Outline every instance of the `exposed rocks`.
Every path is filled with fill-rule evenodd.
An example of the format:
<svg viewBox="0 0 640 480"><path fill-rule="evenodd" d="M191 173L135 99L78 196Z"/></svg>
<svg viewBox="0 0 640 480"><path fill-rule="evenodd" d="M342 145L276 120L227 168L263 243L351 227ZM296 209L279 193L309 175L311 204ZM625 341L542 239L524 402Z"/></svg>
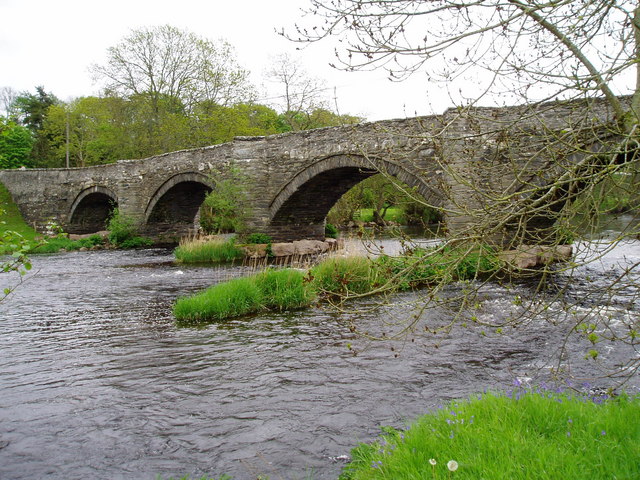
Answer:
<svg viewBox="0 0 640 480"><path fill-rule="evenodd" d="M288 243L256 244L241 245L240 248L244 249L245 255L249 258L263 258L269 256L278 258L287 257L301 257L318 255L338 249L340 242L336 239L329 238L324 241L316 240L300 240Z"/></svg>
<svg viewBox="0 0 640 480"><path fill-rule="evenodd" d="M573 249L571 245L545 246L521 245L515 249L501 252L499 258L512 268L521 270L535 268L556 262L567 261L571 259L573 254Z"/></svg>

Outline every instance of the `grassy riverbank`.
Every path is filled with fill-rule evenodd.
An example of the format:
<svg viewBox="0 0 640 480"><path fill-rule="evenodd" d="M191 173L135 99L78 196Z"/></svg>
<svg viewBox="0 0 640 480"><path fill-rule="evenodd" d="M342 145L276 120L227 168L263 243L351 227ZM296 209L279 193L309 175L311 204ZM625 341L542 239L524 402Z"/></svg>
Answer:
<svg viewBox="0 0 640 480"><path fill-rule="evenodd" d="M118 215L117 211L113 213L108 225L110 232L106 239L99 235L94 235L78 240L72 240L65 234L61 233L55 236L43 237L25 222L17 206L13 201L9 192L0 182L0 236L7 232L14 232L20 235L28 244L28 254L54 253L62 250L71 251L85 248L89 249L95 247L128 248L134 248L152 245L152 240L137 235L137 231L131 220ZM12 253L9 245L6 249L0 248L0 254ZM52 224L52 230L57 231L56 227Z"/></svg>
<svg viewBox="0 0 640 480"><path fill-rule="evenodd" d="M17 206L13 201L9 192L4 185L0 183L0 208L5 211L0 216L0 234L6 231L10 231L18 233L26 240L32 241L37 237L37 232L24 221L20 212Z"/></svg>
<svg viewBox="0 0 640 480"><path fill-rule="evenodd" d="M316 298L335 297L346 299L355 295L361 296L383 292L408 290L435 282L465 280L497 271L500 265L494 250L486 246L466 250L450 248L419 249L401 257L381 256L374 260L361 257L336 257L325 260L305 273L293 269L269 270L256 275L218 284L196 295L179 299L174 307L174 316L181 322L217 321L269 310L290 310L309 306Z"/></svg>
<svg viewBox="0 0 640 480"><path fill-rule="evenodd" d="M635 421L640 415L640 398L623 395L615 398L601 397L589 398L569 391L559 392L539 387L532 389L519 387L508 394L487 394L465 401L453 402L437 411L420 418L403 431L386 428L379 440L369 444L361 444L353 450L351 463L343 470L340 480L389 479L399 480L428 479L562 479L583 480L640 478L640 425Z"/></svg>

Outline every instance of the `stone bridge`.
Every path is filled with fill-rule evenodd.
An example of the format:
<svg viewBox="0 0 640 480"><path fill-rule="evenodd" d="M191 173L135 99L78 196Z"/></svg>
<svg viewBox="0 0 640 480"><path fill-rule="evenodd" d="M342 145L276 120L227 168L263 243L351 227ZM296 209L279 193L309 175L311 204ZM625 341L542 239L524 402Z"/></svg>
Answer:
<svg viewBox="0 0 640 480"><path fill-rule="evenodd" d="M207 192L214 188L217 179L232 178L231 169L242 172L249 204L248 230L268 233L277 241L324 237L325 216L339 198L357 183L378 172L391 175L422 196L432 205L442 209L449 231L459 231L473 224L475 218L502 202L501 210L508 209L509 195L526 195L531 185L545 185L589 153L612 148L601 140L607 137L606 128L613 116L602 99L576 102L557 102L519 107L451 109L440 115L368 123L262 137L240 137L226 144L169 153L139 160L123 160L113 164L82 168L9 170L0 171L0 180L9 190L27 222L40 229L52 219L71 233L84 233L102 230L112 208L117 206L122 213L133 217L147 234L182 233L193 227L200 206Z"/></svg>

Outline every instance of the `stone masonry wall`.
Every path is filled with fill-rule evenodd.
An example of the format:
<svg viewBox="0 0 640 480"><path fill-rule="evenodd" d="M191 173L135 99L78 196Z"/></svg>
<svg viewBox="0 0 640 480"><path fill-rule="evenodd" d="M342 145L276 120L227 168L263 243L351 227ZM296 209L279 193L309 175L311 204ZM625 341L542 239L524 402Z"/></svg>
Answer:
<svg viewBox="0 0 640 480"><path fill-rule="evenodd" d="M240 169L246 178L251 210L249 221L251 230L275 234L278 240L291 240L308 237L322 238L325 209L355 182L377 171L387 172L417 190L431 203L445 208L449 229L464 229L477 211L487 209L492 200L505 197L505 192L515 192L528 182L545 183L554 177L558 158L569 158L571 153L549 143L549 133L582 135L586 144L593 135L593 130L612 120L604 100L590 102L554 103L531 107L452 109L440 115L367 123L353 126L335 127L264 137L240 137L227 144L169 153L140 160L125 160L112 164L86 168L9 170L0 171L0 181L8 188L26 220L40 228L50 219L67 226L83 192L96 187L113 195L121 212L135 218L142 226L146 225L157 202L173 186L183 181L199 182L213 189L215 182L209 177L228 178L231 165ZM331 172L339 172L351 178L331 178ZM288 212L286 222L282 221L284 211ZM322 183L313 179L331 179ZM324 210L313 215L314 208Z"/></svg>

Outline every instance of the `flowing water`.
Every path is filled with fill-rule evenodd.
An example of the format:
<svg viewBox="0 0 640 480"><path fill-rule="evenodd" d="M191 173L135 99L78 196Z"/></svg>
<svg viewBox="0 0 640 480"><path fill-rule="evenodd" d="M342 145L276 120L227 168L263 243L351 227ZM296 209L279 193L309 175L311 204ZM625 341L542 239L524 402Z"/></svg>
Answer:
<svg viewBox="0 0 640 480"><path fill-rule="evenodd" d="M501 335L461 320L449 331L434 335L423 328L449 323L452 313L444 308L419 312L428 291L407 293L388 298L349 303L345 312L320 306L293 313L261 315L198 328L177 328L170 310L175 298L247 272L243 267L205 268L175 265L169 250L149 250L64 253L34 258L34 269L0 308L0 479L143 479L230 474L236 479L254 479L261 475L276 479L336 479L352 446L375 438L381 425L399 426L449 400L489 389L508 389L515 378L547 381L558 366L577 378L593 376L595 362L582 359L587 345L577 340L568 342L569 356L557 358L568 328L562 320L569 313L558 303L546 310L546 316ZM628 240L606 254L600 262L579 270L566 295L578 300L572 309L587 312L597 306L607 310L608 316L623 320L640 313L636 297L587 297L628 264L640 261L640 241ZM469 314L485 322L505 319L522 310L534 287L530 285L504 286L488 284L479 286L479 302ZM597 364L617 367L638 354L632 349L613 345L603 347ZM373 342L351 330L389 336L417 316L413 330L395 341ZM634 375L625 387L635 390L640 382ZM454 285L442 295L453 295L463 287ZM3 275L5 286L13 279Z"/></svg>

